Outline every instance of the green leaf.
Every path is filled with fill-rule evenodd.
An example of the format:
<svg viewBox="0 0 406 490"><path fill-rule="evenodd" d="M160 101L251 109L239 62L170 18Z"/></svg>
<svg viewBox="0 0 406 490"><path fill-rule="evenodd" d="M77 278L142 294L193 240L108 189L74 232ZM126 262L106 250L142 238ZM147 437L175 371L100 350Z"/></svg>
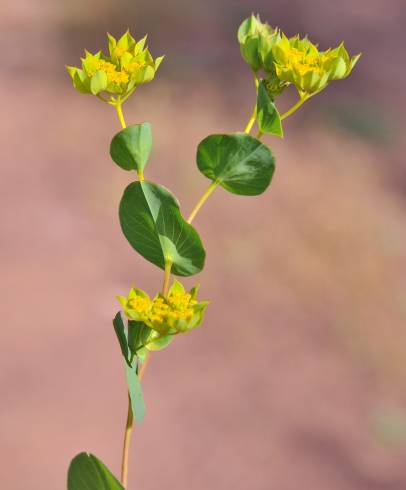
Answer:
<svg viewBox="0 0 406 490"><path fill-rule="evenodd" d="M153 333L153 330L144 323L140 321L128 320L128 346L132 354L136 355L139 348L143 347L147 344L149 339Z"/></svg>
<svg viewBox="0 0 406 490"><path fill-rule="evenodd" d="M165 269L165 262L171 262L173 275L188 276L198 273L203 269L205 257L205 251L199 236L195 229L183 219L179 209L179 205L175 197L164 187L148 182L134 182L125 189L120 205L119 213L121 226L125 236L133 248L149 261L161 268Z"/></svg>
<svg viewBox="0 0 406 490"><path fill-rule="evenodd" d="M128 337L127 330L124 324L121 312L118 312L113 320L113 324L114 328L116 334L120 345L121 351L126 362L129 364L129 354Z"/></svg>
<svg viewBox="0 0 406 490"><path fill-rule="evenodd" d="M96 95L106 89L107 85L107 76L105 72L100 70L95 73L91 79L90 84L90 89L92 93L92 94Z"/></svg>
<svg viewBox="0 0 406 490"><path fill-rule="evenodd" d="M97 458L94 455L86 453L80 453L71 462L68 472L68 480L67 484L68 490L125 490L119 482L103 463Z"/></svg>
<svg viewBox="0 0 406 490"><path fill-rule="evenodd" d="M138 363L137 358L135 358L131 367L126 364L125 363L127 380L128 390L130 398L133 415L137 423L141 423L144 419L145 413L145 405L143 397L142 388L140 380L137 371L138 367Z"/></svg>
<svg viewBox="0 0 406 490"><path fill-rule="evenodd" d="M276 108L276 107L268 93L264 81L261 80L258 87L257 104L257 120L259 129L263 133L271 134L283 137L283 132L282 125L279 113Z"/></svg>
<svg viewBox="0 0 406 490"><path fill-rule="evenodd" d="M152 136L151 125L146 122L139 124L129 126L118 133L113 137L110 147L110 153L111 157L115 163L125 170L136 170L139 174L143 174L143 171L148 161L152 147Z"/></svg>
<svg viewBox="0 0 406 490"><path fill-rule="evenodd" d="M153 332L151 329L142 322L138 322L127 320L127 327L124 323L122 313L118 312L113 321L114 328L118 338L123 356L125 361L127 385L134 417L139 424L143 421L145 414L145 406L143 398L141 383L138 377L138 359L144 356L138 357L138 349L144 346ZM129 350L131 353L131 359L129 359Z"/></svg>
<svg viewBox="0 0 406 490"><path fill-rule="evenodd" d="M238 133L233 135L217 134L209 136L200 143L197 150L197 165L201 172L207 177L220 185L230 192L242 195L258 195L265 191L271 181L274 170L274 158L269 148L258 140L246 134Z"/></svg>

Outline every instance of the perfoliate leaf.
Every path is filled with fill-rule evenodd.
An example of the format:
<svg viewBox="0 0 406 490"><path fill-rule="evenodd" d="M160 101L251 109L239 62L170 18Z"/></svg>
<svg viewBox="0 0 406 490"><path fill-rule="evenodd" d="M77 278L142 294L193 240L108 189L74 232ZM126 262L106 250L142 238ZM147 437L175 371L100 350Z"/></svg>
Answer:
<svg viewBox="0 0 406 490"><path fill-rule="evenodd" d="M269 148L258 140L246 134L238 133L229 135L219 134L208 136L199 144L197 152L197 164L200 171L207 177L220 185L230 192L242 195L258 195L265 191L271 181L274 170L274 158Z"/></svg>
<svg viewBox="0 0 406 490"><path fill-rule="evenodd" d="M204 266L205 252L199 236L195 229L182 218L176 198L164 187L148 182L136 182L131 184L126 188L120 204L119 214L121 226L125 236L134 249L149 261L161 268L165 269L165 262L172 262L172 271L175 275L188 276L200 272Z"/></svg>
<svg viewBox="0 0 406 490"><path fill-rule="evenodd" d="M68 490L125 490L114 476L102 462L92 454L84 453L80 453L71 462L68 472L67 486Z"/></svg>
<svg viewBox="0 0 406 490"><path fill-rule="evenodd" d="M122 130L113 137L110 147L110 153L111 157L115 163L125 170L135 170L142 175L150 155L152 147L152 134L151 125L147 122L130 126Z"/></svg>
<svg viewBox="0 0 406 490"><path fill-rule="evenodd" d="M258 87L257 104L257 121L259 129L263 133L271 134L283 137L283 132L282 125L279 113L275 105L269 95L265 86L265 82L261 80Z"/></svg>

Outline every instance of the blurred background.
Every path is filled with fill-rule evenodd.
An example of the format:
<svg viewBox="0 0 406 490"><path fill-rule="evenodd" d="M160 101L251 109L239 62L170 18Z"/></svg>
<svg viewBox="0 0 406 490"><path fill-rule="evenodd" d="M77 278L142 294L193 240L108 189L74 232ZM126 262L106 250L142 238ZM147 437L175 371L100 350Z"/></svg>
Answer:
<svg viewBox="0 0 406 490"><path fill-rule="evenodd" d="M107 152L112 135L121 128L113 108L75 92L63 65L78 64L83 49L106 49L106 30L118 36L129 26L137 38L149 32L149 46L154 56L167 55L155 81L139 90L124 107L128 124L149 120L154 128L154 150L146 175L170 188L178 197L186 216L208 183L195 166L195 146L209 133L239 131L244 127L255 99L250 71L240 57L236 34L240 22L253 11L288 34L307 34L324 49L345 40L350 54L364 53L351 78L333 84L285 122L285 139L265 138L277 157L277 170L270 189L259 198L240 197L217 190L194 222L207 248L206 270L186 284L202 283L201 298L212 299L204 326L153 357L143 384L148 413L143 425L136 428L131 451L130 490L185 489L246 490L400 490L406 488L406 200L404 64L406 8L404 0L283 1L279 0L131 1L127 0L1 1L0 22L2 36L0 146L1 286L0 482L9 490L64 490L67 466L74 455L84 449L95 453L118 475L126 410L126 392L122 361L110 321L118 309L115 294L125 294L134 282L153 295L161 286L161 273L134 252L120 232L117 210L122 191L132 177L111 162ZM279 107L285 111L296 98L293 89L282 96Z"/></svg>

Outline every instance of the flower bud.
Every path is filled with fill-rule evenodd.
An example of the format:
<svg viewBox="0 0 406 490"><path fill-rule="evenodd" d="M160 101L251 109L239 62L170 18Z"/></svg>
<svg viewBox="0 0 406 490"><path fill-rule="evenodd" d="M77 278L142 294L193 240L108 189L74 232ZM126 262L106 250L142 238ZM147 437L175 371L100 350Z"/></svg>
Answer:
<svg viewBox="0 0 406 490"><path fill-rule="evenodd" d="M323 60L324 66L329 72L329 80L336 80L343 79L349 76L351 72L355 65L358 61L362 54L355 55L351 59L343 43L341 43L338 47L332 50L328 50L323 53Z"/></svg>
<svg viewBox="0 0 406 490"><path fill-rule="evenodd" d="M238 31L238 38L240 45L241 54L245 61L251 66L252 70L256 72L261 69L269 73L275 73L272 47L280 38L278 30L273 28L266 23L262 23L258 16L252 15L242 23Z"/></svg>

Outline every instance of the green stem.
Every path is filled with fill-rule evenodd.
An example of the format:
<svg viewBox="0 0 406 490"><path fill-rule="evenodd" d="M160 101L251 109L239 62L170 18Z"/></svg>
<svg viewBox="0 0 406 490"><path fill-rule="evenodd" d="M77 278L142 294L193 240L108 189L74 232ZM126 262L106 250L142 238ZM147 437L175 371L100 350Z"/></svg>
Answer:
<svg viewBox="0 0 406 490"><path fill-rule="evenodd" d="M193 209L190 215L187 220L188 223L191 224L196 215L202 206L211 194L216 188L218 186L218 182L214 181L215 182L212 182L208 188L199 200L195 207Z"/></svg>
<svg viewBox="0 0 406 490"><path fill-rule="evenodd" d="M128 480L128 470L129 452L131 439L133 428L133 415L131 403L130 395L128 395L128 407L127 418L124 436L123 451L122 455L121 476L121 483L124 488L127 488Z"/></svg>
<svg viewBox="0 0 406 490"><path fill-rule="evenodd" d="M165 261L164 278L162 290L162 294L165 298L168 294L169 288L171 275L172 261L168 260Z"/></svg>
<svg viewBox="0 0 406 490"><path fill-rule="evenodd" d="M132 95L136 88L135 86L130 92L121 99L121 103L123 103Z"/></svg>
<svg viewBox="0 0 406 490"><path fill-rule="evenodd" d="M116 108L117 113L122 127L124 129L127 127L126 124L123 113L122 109L122 105L124 100L119 97L118 96L117 100L114 105ZM141 183L144 181L144 175L142 171L137 171L138 177Z"/></svg>
<svg viewBox="0 0 406 490"><path fill-rule="evenodd" d="M305 96L303 97L302 97L287 111L283 114L280 116L281 120L284 120L298 110L305 101L308 100L309 96Z"/></svg>
<svg viewBox="0 0 406 490"><path fill-rule="evenodd" d="M255 122L257 113L257 106L255 103L252 113L244 130L244 133L249 134Z"/></svg>
<svg viewBox="0 0 406 490"><path fill-rule="evenodd" d="M134 425L134 421L131 403L130 395L128 395L128 408L126 424L124 436L123 450L122 454L121 477L121 483L124 488L127 488L128 481L129 453L132 434ZM140 369L139 376L140 381L142 380L145 373L146 368L150 358L150 352L148 352Z"/></svg>
<svg viewBox="0 0 406 490"><path fill-rule="evenodd" d="M255 103L252 113L244 130L244 133L249 134L255 122L257 114L257 103ZM259 79L256 73L257 72L253 72L255 86L256 88L256 95L257 97L257 93L259 84Z"/></svg>
<svg viewBox="0 0 406 490"><path fill-rule="evenodd" d="M119 97L115 105L120 122L123 129L127 128L123 113L122 108L122 102Z"/></svg>

